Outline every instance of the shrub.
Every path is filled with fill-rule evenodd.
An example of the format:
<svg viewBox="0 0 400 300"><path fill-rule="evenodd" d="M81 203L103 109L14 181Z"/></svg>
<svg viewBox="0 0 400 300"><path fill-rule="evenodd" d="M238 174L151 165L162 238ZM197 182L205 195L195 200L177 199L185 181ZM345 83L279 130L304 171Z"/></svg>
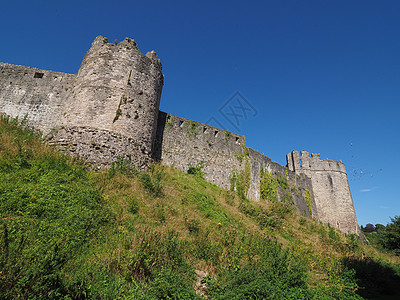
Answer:
<svg viewBox="0 0 400 300"><path fill-rule="evenodd" d="M139 172L137 170L132 163L131 158L131 156L125 156L127 157L120 156L122 157L118 157L116 161L112 162L111 166L108 172L108 178L112 178L118 172L122 173L126 175L131 176L135 175Z"/></svg>
<svg viewBox="0 0 400 300"><path fill-rule="evenodd" d="M279 228L281 225L284 218L288 212L286 206L280 203L277 203L273 206L271 211L264 210L260 207L256 207L253 203L242 202L239 206L239 210L246 215L256 220L261 228L271 227L272 228Z"/></svg>
<svg viewBox="0 0 400 300"><path fill-rule="evenodd" d="M147 172L139 173L139 177L143 185L144 189L152 195L156 197L161 197L163 194L163 186L161 181L164 175L162 169L160 168L153 167L151 170L151 175Z"/></svg>
<svg viewBox="0 0 400 300"><path fill-rule="evenodd" d="M335 229L328 224L329 229L328 234L329 238L333 239L331 240L339 241L339 239L340 239L338 234Z"/></svg>
<svg viewBox="0 0 400 300"><path fill-rule="evenodd" d="M282 250L278 243L273 240L258 238L252 235L249 245L252 254L251 258L234 270L228 271L223 271L216 282L210 281L209 297L213 298L222 299L300 299L312 296L312 291L307 288L307 272L299 259L291 255L286 250Z"/></svg>
<svg viewBox="0 0 400 300"><path fill-rule="evenodd" d="M393 218L391 218L391 222L388 224L384 230L380 230L378 231L379 235L379 242L385 249L392 250L396 255L400 255L400 216L396 216Z"/></svg>
<svg viewBox="0 0 400 300"><path fill-rule="evenodd" d="M200 162L194 167L190 165L189 165L187 173L195 176L201 178L206 174L202 171L205 165L205 162L201 161L203 162Z"/></svg>
<svg viewBox="0 0 400 300"><path fill-rule="evenodd" d="M195 292L191 284L186 281L184 277L180 274L171 269L167 268L161 270L150 284L148 289L146 298L149 299L201 299Z"/></svg>

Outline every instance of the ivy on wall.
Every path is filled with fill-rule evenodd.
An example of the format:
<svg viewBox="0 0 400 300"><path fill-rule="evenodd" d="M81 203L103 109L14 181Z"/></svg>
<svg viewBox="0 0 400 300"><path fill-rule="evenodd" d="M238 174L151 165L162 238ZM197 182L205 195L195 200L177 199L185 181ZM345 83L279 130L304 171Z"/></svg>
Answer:
<svg viewBox="0 0 400 300"><path fill-rule="evenodd" d="M234 153L236 157L241 164L244 159L244 169L238 172L234 171L232 173L232 177L230 178L231 188L232 191L236 191L241 198L244 199L247 197L250 186L251 180L251 167L249 155L249 151L247 147L243 146L243 150L241 154Z"/></svg>
<svg viewBox="0 0 400 300"><path fill-rule="evenodd" d="M261 169L260 180L260 195L261 199L277 202L278 198L277 197L277 180L270 172L262 170Z"/></svg>
<svg viewBox="0 0 400 300"><path fill-rule="evenodd" d="M246 146L242 146L242 152L240 153L235 152L235 154L234 154L237 159L240 163L242 163L244 158L248 158L249 156L249 150Z"/></svg>

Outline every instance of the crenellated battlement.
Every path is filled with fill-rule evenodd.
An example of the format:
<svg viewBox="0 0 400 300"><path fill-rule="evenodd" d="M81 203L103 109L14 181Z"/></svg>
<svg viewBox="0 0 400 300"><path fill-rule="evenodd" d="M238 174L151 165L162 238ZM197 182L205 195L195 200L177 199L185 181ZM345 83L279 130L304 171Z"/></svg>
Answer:
<svg viewBox="0 0 400 300"><path fill-rule="evenodd" d="M186 133L188 137L192 136L196 136L196 140L201 140L206 141L208 146L210 147L215 144L222 142L226 147L231 147L235 145L241 145L245 146L246 142L246 136L241 135L206 124L197 122L192 120L168 114L167 113L166 120L167 131L169 128L173 129L177 129Z"/></svg>
<svg viewBox="0 0 400 300"><path fill-rule="evenodd" d="M321 159L319 154L314 153L310 155L308 151L302 150L300 155L297 150L290 153L288 153L286 157L289 170L297 172L318 171L330 171L341 172L346 173L345 167L342 161L338 161L327 159Z"/></svg>

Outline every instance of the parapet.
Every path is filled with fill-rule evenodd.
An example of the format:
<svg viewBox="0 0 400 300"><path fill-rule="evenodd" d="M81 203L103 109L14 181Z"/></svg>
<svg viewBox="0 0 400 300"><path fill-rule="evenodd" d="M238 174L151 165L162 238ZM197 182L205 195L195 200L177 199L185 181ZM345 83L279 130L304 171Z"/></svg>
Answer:
<svg viewBox="0 0 400 300"><path fill-rule="evenodd" d="M229 131L218 128L191 120L185 118L179 117L170 114L166 114L166 121L167 131L169 128L174 129L172 128L183 130L189 135L189 138L196 136L196 141L201 141L206 140L214 145L222 141L226 148L227 147L235 145L241 145L245 146L246 143L245 136L236 134Z"/></svg>
<svg viewBox="0 0 400 300"><path fill-rule="evenodd" d="M344 162L327 159L322 160L319 153L314 153L310 155L308 151L302 150L300 155L298 151L293 151L286 156L287 160L287 165L290 170L295 172L306 173L309 171L333 171L346 173L345 167L343 163Z"/></svg>

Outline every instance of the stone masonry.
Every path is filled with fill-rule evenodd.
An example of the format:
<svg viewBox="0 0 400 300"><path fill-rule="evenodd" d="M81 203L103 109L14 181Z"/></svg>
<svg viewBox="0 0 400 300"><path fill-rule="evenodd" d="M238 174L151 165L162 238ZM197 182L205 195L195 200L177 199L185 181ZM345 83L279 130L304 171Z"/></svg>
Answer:
<svg viewBox="0 0 400 300"><path fill-rule="evenodd" d="M260 183L262 174L269 173L277 179L277 201L293 203L303 215L314 217L343 231L360 234L346 173L343 163L329 160L320 160L319 155L310 156L303 150L301 156L295 151L287 155L288 167L281 166L262 154L246 147L246 137L224 130L159 111L159 107L163 83L162 64L153 50L144 55L138 50L135 40L127 38L118 44L109 42L105 37L98 36L85 56L77 74L68 74L15 65L0 62L0 111L13 117L26 118L29 124L42 131L48 143L54 144L74 156L80 157L92 165L108 168L116 159L127 158L138 168L144 169L155 161L187 171L190 166L203 165L206 180L224 188L234 188L232 178L246 171L249 179L249 186L245 192L247 197L256 201L262 201Z"/></svg>
<svg viewBox="0 0 400 300"><path fill-rule="evenodd" d="M287 162L289 170L293 171L297 174L304 174L311 179L318 216L319 220L345 232L350 232L360 234L360 230L357 221L348 180L344 164L340 161L336 161L327 159L323 160L320 159L320 154L312 154L311 157L307 151L301 151L301 155L296 151L287 154Z"/></svg>

